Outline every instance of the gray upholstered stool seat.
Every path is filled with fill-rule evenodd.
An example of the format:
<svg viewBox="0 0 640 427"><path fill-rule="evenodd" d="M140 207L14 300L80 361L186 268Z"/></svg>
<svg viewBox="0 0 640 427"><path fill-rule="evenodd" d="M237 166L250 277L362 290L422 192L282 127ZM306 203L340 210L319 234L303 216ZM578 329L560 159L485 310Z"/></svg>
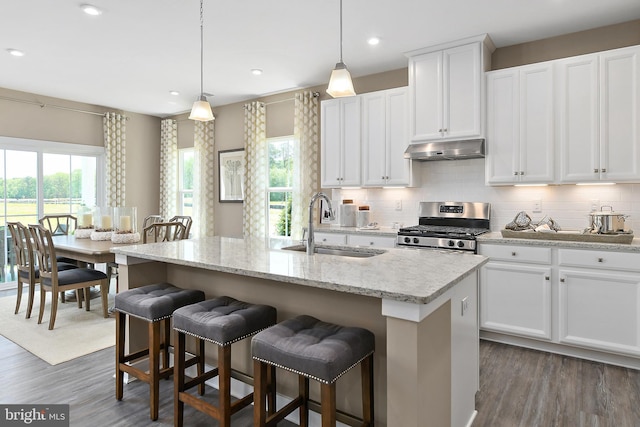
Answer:
<svg viewBox="0 0 640 427"><path fill-rule="evenodd" d="M267 419L264 409L264 397L254 397L255 425L269 425L269 419L281 418L300 406L300 426L306 426L308 421L308 378L314 379L321 383L323 425L335 425L335 395L335 381L357 364L362 364L363 398L363 420L357 420L358 425L373 425L373 383L372 377L375 340L373 333L363 328L342 326L321 321L311 316L302 315L279 323L255 335L252 339L252 355L254 359L255 391L261 396L265 387L263 377L266 373L265 366L270 365L294 372L305 379L300 384L298 400L301 404L292 407L285 413L279 412Z"/></svg>
<svg viewBox="0 0 640 427"><path fill-rule="evenodd" d="M116 314L116 399L121 400L123 396L124 372L150 384L150 418L155 421L158 417L159 403L159 379L169 377L173 372L173 368L169 366L169 352L171 327L170 322L172 314L175 310L183 306L203 301L205 297L203 291L179 288L168 283L158 283L128 290L116 294L114 307ZM148 322L148 348L129 354L125 354L125 342L126 320L127 315L142 319ZM129 362L136 361L144 357L149 357L149 368L148 373L134 366ZM162 323L164 327L164 332L162 337L160 331ZM162 369L160 369L160 358L162 352Z"/></svg>
<svg viewBox="0 0 640 427"><path fill-rule="evenodd" d="M248 337L275 324L277 317L276 308L266 305L252 304L224 296L204 301L180 308L173 313L175 353L174 400L174 416L175 426L183 426L184 403L192 406L218 420L221 427L228 427L231 422L231 415L253 402L253 392L232 404L230 391L231 381L231 344ZM185 335L190 335L199 339L195 357L198 361L198 376L187 382L184 372L185 362ZM216 376L219 376L219 401L217 407L187 392L187 389L198 385L200 395L204 394L204 382ZM204 373L204 340L218 345L218 367Z"/></svg>

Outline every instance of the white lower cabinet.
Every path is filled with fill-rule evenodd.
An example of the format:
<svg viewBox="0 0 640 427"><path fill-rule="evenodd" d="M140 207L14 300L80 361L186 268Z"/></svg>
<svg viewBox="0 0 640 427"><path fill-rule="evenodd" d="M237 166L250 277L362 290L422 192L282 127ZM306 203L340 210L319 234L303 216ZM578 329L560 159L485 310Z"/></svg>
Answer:
<svg viewBox="0 0 640 427"><path fill-rule="evenodd" d="M488 334L498 334L507 338L501 341L588 358L596 356L582 352L595 351L604 356L595 359L606 361L609 356L612 363L625 364L616 358L625 357L635 360L640 356L640 253L604 251L598 250L537 247L480 243L479 253L491 259L481 270L480 281L480 328Z"/></svg>
<svg viewBox="0 0 640 427"><path fill-rule="evenodd" d="M385 248L391 248L395 247L396 238L391 236L380 236L369 234L334 233L332 232L314 232L314 239L317 244L338 245L363 246Z"/></svg>

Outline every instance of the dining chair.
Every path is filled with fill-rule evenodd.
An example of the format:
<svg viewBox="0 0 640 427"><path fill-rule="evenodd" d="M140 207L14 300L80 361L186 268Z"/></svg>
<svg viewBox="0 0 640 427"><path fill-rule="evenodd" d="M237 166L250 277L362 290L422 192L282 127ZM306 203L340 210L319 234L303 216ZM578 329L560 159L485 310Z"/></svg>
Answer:
<svg viewBox="0 0 640 427"><path fill-rule="evenodd" d="M40 224L29 224L29 230L34 243L38 261L40 280L40 304L38 324L42 323L47 291L52 292L50 317L48 330L53 330L57 313L58 295L68 290L84 290L86 311L90 311L90 296L89 289L93 286L100 286L103 314L106 319L109 315L108 308L108 293L109 287L106 273L90 268L78 268L61 271L58 266L51 232ZM78 306L81 307L81 297L78 291Z"/></svg>
<svg viewBox="0 0 640 427"><path fill-rule="evenodd" d="M143 224L142 229L144 230L151 225L155 223L164 222L164 218L160 215L150 215L146 217L145 217L143 221ZM144 242L144 238L143 236L143 240Z"/></svg>
<svg viewBox="0 0 640 427"><path fill-rule="evenodd" d="M164 222L154 223L145 228L143 232L143 243L163 242L170 241L181 240L186 238L186 227L180 222L174 221L176 222Z"/></svg>
<svg viewBox="0 0 640 427"><path fill-rule="evenodd" d="M75 216L68 214L57 214L53 215L46 215L39 219L39 223L49 230L53 236L59 235L67 235L72 233L76 229L77 225L77 219Z"/></svg>
<svg viewBox="0 0 640 427"><path fill-rule="evenodd" d="M176 215L169 219L169 222L180 222L186 227L185 237L183 238L188 239L189 237L192 224L193 221L191 216L181 215Z"/></svg>

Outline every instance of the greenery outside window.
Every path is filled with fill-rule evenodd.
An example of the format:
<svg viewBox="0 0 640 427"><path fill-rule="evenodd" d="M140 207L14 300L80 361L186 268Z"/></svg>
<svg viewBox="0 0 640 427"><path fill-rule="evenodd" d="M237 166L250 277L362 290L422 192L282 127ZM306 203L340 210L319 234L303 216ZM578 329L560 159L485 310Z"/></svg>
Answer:
<svg viewBox="0 0 640 427"><path fill-rule="evenodd" d="M293 192L293 177L294 147L295 141L292 135L287 137L271 138L267 139L268 149L268 172L267 203L268 233L269 237L285 237L291 235L291 200Z"/></svg>
<svg viewBox="0 0 640 427"><path fill-rule="evenodd" d="M179 176L178 191L178 207L180 215L184 215L193 216L193 202L194 180L194 168L195 150L191 148L179 150L179 161L178 172Z"/></svg>

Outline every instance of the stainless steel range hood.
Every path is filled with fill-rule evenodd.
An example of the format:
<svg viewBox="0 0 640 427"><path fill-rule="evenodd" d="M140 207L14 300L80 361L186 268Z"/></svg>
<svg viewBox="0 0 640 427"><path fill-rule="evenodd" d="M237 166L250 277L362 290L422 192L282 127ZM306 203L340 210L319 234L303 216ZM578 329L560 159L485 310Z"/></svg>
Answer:
<svg viewBox="0 0 640 427"><path fill-rule="evenodd" d="M428 142L409 145L404 154L404 158L423 161L449 160L481 158L485 157L485 139L471 139L469 140L443 141Z"/></svg>

